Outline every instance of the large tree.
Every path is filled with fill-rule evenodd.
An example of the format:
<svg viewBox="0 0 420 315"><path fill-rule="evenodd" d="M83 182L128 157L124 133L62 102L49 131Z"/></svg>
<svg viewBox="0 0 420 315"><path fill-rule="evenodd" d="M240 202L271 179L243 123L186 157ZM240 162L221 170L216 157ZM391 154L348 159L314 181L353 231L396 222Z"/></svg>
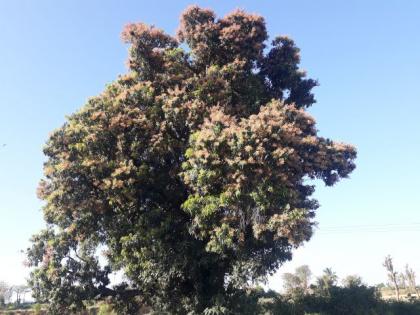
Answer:
<svg viewBox="0 0 420 315"><path fill-rule="evenodd" d="M194 6L183 12L177 37L173 37L154 27L140 23L128 25L123 32L123 40L129 44L129 72L108 86L102 94L92 98L51 135L44 150L47 160L44 167L45 175L39 186L39 197L45 201L43 211L48 227L33 237L33 245L28 251L28 263L34 267L30 283L37 299L49 302L53 312L83 307L83 300L112 298L122 312L132 313L138 304L144 303L161 312L176 314L235 312L236 302L251 284L264 279L292 256L292 249L309 240L313 232L315 211L319 204L311 196L315 189L310 179L322 179L329 187L353 171L356 152L352 146L318 136L315 121L305 110L315 102L312 90L317 84L299 68L299 50L289 37L276 37L268 47L266 27L263 17L238 10L218 20L212 11ZM122 270L125 281L113 288L109 283L110 273ZM99 259L99 248L104 259Z"/></svg>

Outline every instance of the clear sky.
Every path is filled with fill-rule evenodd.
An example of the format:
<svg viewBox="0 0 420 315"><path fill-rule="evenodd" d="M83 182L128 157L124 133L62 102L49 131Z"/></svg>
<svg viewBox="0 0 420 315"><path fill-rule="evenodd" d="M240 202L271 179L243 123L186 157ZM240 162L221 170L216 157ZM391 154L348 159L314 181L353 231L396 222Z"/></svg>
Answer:
<svg viewBox="0 0 420 315"><path fill-rule="evenodd" d="M29 237L43 227L41 205L35 194L37 184L42 175L42 147L51 131L61 125L66 116L82 106L88 97L96 95L119 74L127 71L125 64L127 48L120 40L120 33L125 23L140 21L151 23L174 35L180 14L187 5L196 3L213 9L221 16L238 7L263 15L266 19L270 37L282 34L290 35L301 49L302 64L310 77L318 79L321 85L315 91L318 102L310 110L317 120L320 134L355 145L358 149L357 169L350 178L329 189L319 185L316 195L321 205L317 217L320 227L310 242L296 251L292 261L284 265L270 281L270 288L281 289L281 274L303 264L308 264L316 275L324 268L331 267L341 276L357 273L370 284L387 281L381 262L387 254L392 254L399 269L408 262L420 276L420 182L420 127L420 1L381 1L312 1L128 1L94 0L87 1L1 0L0 8L0 280L21 284L29 272L22 266L23 256L18 252L27 247Z"/></svg>

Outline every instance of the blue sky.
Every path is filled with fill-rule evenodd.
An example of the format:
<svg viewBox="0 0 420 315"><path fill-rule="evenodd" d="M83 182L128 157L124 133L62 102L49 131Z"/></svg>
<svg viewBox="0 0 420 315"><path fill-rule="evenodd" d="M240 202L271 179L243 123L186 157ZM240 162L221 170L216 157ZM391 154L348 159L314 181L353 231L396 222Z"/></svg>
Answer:
<svg viewBox="0 0 420 315"><path fill-rule="evenodd" d="M394 256L398 269L408 262L420 275L420 252L416 244L420 241L420 195L419 191L420 119L420 35L420 3L416 1L198 1L123 1L62 1L2 0L0 4L0 201L0 279L13 283L22 283L28 272L22 265L23 256L18 252L27 247L29 237L43 226L41 206L35 195L36 186L42 175L42 147L51 131L62 124L66 116L82 106L88 97L96 95L119 74L127 70L125 64L127 48L120 40L120 33L125 23L140 21L151 23L174 35L180 14L187 5L196 3L213 9L221 16L238 7L264 15L271 38L280 34L290 35L301 49L302 65L310 77L318 79L321 85L315 91L318 102L310 110L317 120L320 134L356 145L358 149L357 169L350 178L329 189L319 185L316 195L321 205L317 217L319 229L311 241L296 251L293 261L286 264L270 281L269 287L281 289L280 274L307 263L317 275L325 267L331 267L341 276L358 273L370 284L387 281L381 263L387 254ZM346 227L344 232L336 232L333 228Z"/></svg>

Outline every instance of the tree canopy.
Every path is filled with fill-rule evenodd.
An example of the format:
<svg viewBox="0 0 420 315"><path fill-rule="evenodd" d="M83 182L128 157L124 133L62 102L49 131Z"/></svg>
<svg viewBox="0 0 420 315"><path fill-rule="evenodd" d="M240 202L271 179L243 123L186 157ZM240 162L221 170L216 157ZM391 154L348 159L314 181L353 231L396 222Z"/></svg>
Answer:
<svg viewBox="0 0 420 315"><path fill-rule="evenodd" d="M300 59L299 50L291 38L277 37L269 44L264 18L238 10L218 19L212 10L191 6L182 14L177 37L170 36L158 28L141 23L126 25L122 35L123 40L130 45L128 63L129 71L107 86L103 93L91 99L50 136L44 150L47 160L44 166L45 175L38 188L39 197L46 202L43 211L48 227L35 236L27 253L29 265L33 267L30 283L37 300L49 302L51 312L82 308L85 300L111 298L121 313L132 314L138 305L146 304L159 311L173 314L236 313L236 302L251 284L264 279L292 256L292 249L309 240L313 232L315 211L319 205L311 196L315 189L310 179L322 179L329 187L348 175L355 167L356 148L318 136L315 120L305 110L315 102L312 90L318 83L299 68ZM124 282L110 286L110 273L123 271Z"/></svg>

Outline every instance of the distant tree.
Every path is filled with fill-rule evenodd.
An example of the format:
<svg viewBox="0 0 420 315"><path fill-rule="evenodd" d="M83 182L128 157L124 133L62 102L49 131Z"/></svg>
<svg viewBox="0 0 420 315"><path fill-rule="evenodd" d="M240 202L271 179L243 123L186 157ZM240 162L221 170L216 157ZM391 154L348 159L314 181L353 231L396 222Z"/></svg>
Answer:
<svg viewBox="0 0 420 315"><path fill-rule="evenodd" d="M307 265L303 265L295 269L295 274L287 273L283 274L284 287L287 294L295 295L299 295L306 294L308 291L311 275L311 271Z"/></svg>
<svg viewBox="0 0 420 315"><path fill-rule="evenodd" d="M397 278L398 284L400 289L406 289L407 287L407 283L406 279L405 274L400 272L399 274L398 272Z"/></svg>
<svg viewBox="0 0 420 315"><path fill-rule="evenodd" d="M10 285L3 281L0 281L0 306L5 306L9 301L12 295L12 289Z"/></svg>
<svg viewBox="0 0 420 315"><path fill-rule="evenodd" d="M33 268L30 284L37 301L48 301L52 312L75 311L84 307L83 300L111 298L122 313L131 315L142 302L151 306L158 312L177 314L198 314L235 309L238 300L251 285L263 280L292 256L292 250L311 238L318 203L311 197L315 189L307 179L322 179L329 187L352 172L356 155L355 147L318 136L315 121L306 110L315 100L311 89L317 85L300 67L299 49L289 37L277 37L267 46L268 35L263 17L238 10L218 20L213 11L192 6L183 13L177 39L154 27L140 23L127 25L122 37L129 45L129 73L112 82L100 96L91 98L84 107L69 117L64 125L52 133L44 150L47 157L44 169L45 177L39 185L38 194L45 203L43 210L48 227L33 237L27 260ZM109 277L113 271L122 271L128 281L111 287ZM103 265L97 256L98 248L104 249Z"/></svg>
<svg viewBox="0 0 420 315"><path fill-rule="evenodd" d="M361 277L357 275L350 275L346 277L342 280L342 282L343 286L347 288L355 287L359 287L359 286L363 285L363 283Z"/></svg>
<svg viewBox="0 0 420 315"><path fill-rule="evenodd" d="M374 287L368 287L364 285L347 287L333 286L328 289L328 295L316 295L308 297L308 306L306 314L310 312L328 315L351 315L378 314L374 311L378 304L378 298L377 293Z"/></svg>
<svg viewBox="0 0 420 315"><path fill-rule="evenodd" d="M375 287L369 287L364 284L359 276L355 275L347 276L342 282L343 286L337 286L338 278L335 272L330 268L326 268L321 276L317 277L316 285L312 285L312 291L300 299L299 303L303 305L303 311L299 315L307 314L346 315L377 314L376 309L378 305L379 295Z"/></svg>
<svg viewBox="0 0 420 315"><path fill-rule="evenodd" d="M389 280L395 290L396 298L398 302L400 299L400 288L398 278L398 273L394 268L392 258L389 254L385 259L383 266L386 268L388 277Z"/></svg>
<svg viewBox="0 0 420 315"><path fill-rule="evenodd" d="M16 285L11 288L12 292L16 295L16 304L19 305L25 300L25 295L30 292L30 290L28 286L24 285Z"/></svg>
<svg viewBox="0 0 420 315"><path fill-rule="evenodd" d="M300 279L301 286L303 290L304 293L307 293L309 288L310 282L312 275L312 273L308 265L303 265L297 268L296 268L295 272L296 276Z"/></svg>
<svg viewBox="0 0 420 315"><path fill-rule="evenodd" d="M294 294L298 291L300 294L301 292L301 285L300 280L295 274L291 273L284 273L282 276L283 282L283 286L285 290L286 294Z"/></svg>
<svg viewBox="0 0 420 315"><path fill-rule="evenodd" d="M415 293L416 294L418 298L420 298L419 291L416 284L416 275L413 269L409 268L408 263L405 267L405 277L407 280L409 288L411 293Z"/></svg>
<svg viewBox="0 0 420 315"><path fill-rule="evenodd" d="M328 292L330 288L336 286L338 279L338 278L335 272L333 272L331 268L328 268L324 269L323 274L319 277L318 277L316 282L319 289L324 292Z"/></svg>
<svg viewBox="0 0 420 315"><path fill-rule="evenodd" d="M374 286L379 290L384 289L382 288L386 288L386 285L384 283L380 283Z"/></svg>

